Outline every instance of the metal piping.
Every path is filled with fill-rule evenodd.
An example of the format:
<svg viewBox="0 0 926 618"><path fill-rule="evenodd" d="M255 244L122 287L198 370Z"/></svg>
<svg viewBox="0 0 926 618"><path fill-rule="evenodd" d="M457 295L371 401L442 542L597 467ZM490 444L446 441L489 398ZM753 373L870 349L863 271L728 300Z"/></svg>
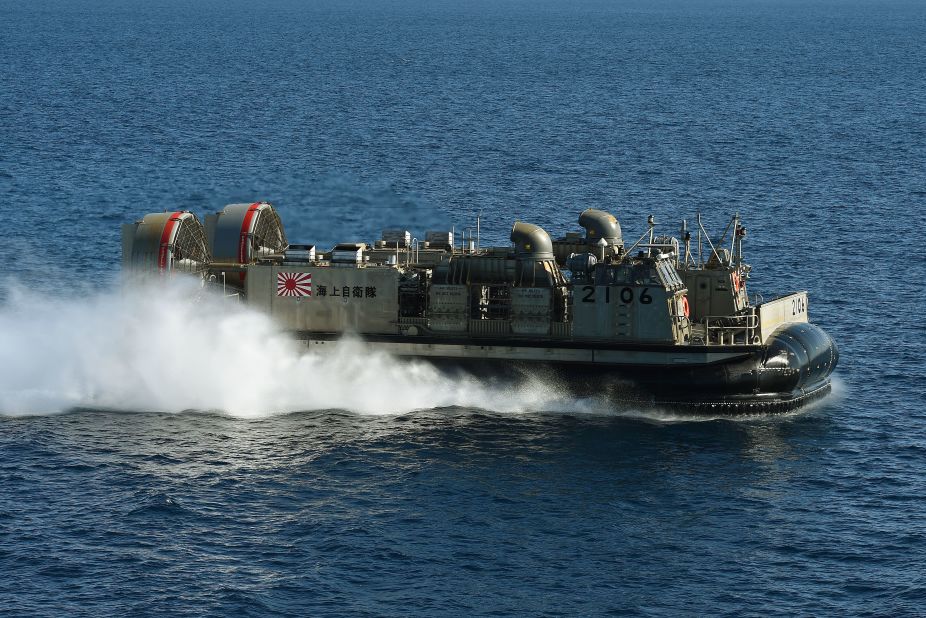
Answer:
<svg viewBox="0 0 926 618"><path fill-rule="evenodd" d="M516 259L550 260L554 259L552 242L547 232L537 225L523 222L515 222L511 232L510 239L515 245Z"/></svg>
<svg viewBox="0 0 926 618"><path fill-rule="evenodd" d="M615 216L605 211L594 209L587 209L580 214L578 221L580 225L586 230L586 241L596 241L602 238L611 245L623 245L621 228Z"/></svg>

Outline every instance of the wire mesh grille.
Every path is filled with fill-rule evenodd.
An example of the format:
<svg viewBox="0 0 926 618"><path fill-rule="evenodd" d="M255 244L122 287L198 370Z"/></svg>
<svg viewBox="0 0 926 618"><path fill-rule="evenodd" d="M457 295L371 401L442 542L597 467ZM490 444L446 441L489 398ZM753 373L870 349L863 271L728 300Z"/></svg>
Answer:
<svg viewBox="0 0 926 618"><path fill-rule="evenodd" d="M283 252L288 245L281 219L275 210L269 207L260 213L251 238L251 253L252 257L262 256L267 254Z"/></svg>
<svg viewBox="0 0 926 618"><path fill-rule="evenodd" d="M208 264L210 260L203 226L198 219L191 217L179 221L180 226L173 244L172 251L171 270L201 275L205 273Z"/></svg>

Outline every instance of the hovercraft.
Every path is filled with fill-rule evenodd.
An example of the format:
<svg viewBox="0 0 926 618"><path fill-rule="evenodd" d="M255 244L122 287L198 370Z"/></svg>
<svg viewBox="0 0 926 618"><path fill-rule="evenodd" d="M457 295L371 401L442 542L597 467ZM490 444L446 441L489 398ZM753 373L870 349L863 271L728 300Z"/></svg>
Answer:
<svg viewBox="0 0 926 618"><path fill-rule="evenodd" d="M743 259L744 228L738 215L733 216L723 235L713 242L698 216L696 241L684 221L677 237L656 234L652 216L642 237L626 248L619 222L611 213L588 208L577 218L581 229L554 239L539 226L519 221L512 226L509 246L482 247L479 231L458 241L452 230L428 230L420 241L404 229L386 230L377 241L341 243L324 252L312 245L288 243L278 212L267 202L231 205L201 221L191 213L182 211L151 214L123 228L123 265L135 274L191 275L264 312L312 350L332 349L348 333L397 358L423 359L441 367L485 376L544 374L579 395L606 395L659 405L725 413L787 411L826 394L839 357L836 344L826 332L809 322L807 291L793 292L770 300L750 299L747 288L752 269Z"/></svg>

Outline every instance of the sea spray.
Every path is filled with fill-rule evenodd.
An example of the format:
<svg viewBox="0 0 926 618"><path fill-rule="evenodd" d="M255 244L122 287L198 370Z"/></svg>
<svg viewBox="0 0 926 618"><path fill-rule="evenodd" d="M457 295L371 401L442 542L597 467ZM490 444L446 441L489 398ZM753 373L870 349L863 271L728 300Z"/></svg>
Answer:
<svg viewBox="0 0 926 618"><path fill-rule="evenodd" d="M556 390L535 379L515 388L488 385L471 378L449 377L424 362L402 362L353 340L342 341L334 352L310 353L263 314L234 301L211 295L189 282L174 281L169 284L133 284L72 298L32 292L17 284L9 287L0 314L0 414L13 415L56 413L78 406L152 411L215 410L237 416L255 416L299 410L345 409L363 413L400 413L423 408L459 406L514 412L570 408L580 403L564 400Z"/></svg>

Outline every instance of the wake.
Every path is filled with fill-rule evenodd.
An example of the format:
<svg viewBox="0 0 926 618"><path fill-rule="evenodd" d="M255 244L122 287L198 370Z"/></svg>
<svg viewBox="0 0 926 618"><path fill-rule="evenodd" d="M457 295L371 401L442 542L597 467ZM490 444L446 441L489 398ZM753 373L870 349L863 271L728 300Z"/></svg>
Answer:
<svg viewBox="0 0 926 618"><path fill-rule="evenodd" d="M578 402L562 399L554 388L532 380L516 388L486 385L471 378L448 377L424 362L400 362L354 341L346 341L333 352L311 353L275 326L268 316L231 301L208 294L187 282L173 282L169 285L130 285L71 299L32 292L12 285L0 312L0 415L54 414L78 407L174 412L195 409L248 417L303 410L342 409L368 414L393 414L434 407L457 406L508 412L521 412L575 407Z"/></svg>

